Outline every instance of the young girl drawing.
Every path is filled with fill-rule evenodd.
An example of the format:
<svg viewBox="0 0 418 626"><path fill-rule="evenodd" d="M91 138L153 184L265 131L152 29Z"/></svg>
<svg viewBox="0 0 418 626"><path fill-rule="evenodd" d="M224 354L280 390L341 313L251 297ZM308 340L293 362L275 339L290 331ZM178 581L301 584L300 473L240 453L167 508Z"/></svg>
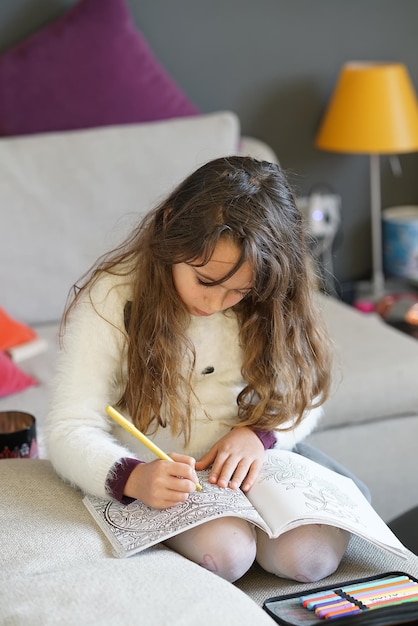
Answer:
<svg viewBox="0 0 418 626"><path fill-rule="evenodd" d="M195 471L211 467L209 481L220 486L248 491L258 476L266 447L292 449L315 427L330 386L330 353L315 305L303 223L283 173L278 165L235 156L206 163L177 187L162 204L149 214L123 244L98 261L76 292L63 320L65 330L51 410L47 422L47 441L51 462L62 477L89 493L126 502L132 497L156 508L166 508L187 499L198 481ZM269 572L301 581L315 581L333 573L345 551L349 534L327 525L306 525L272 540L243 519L225 518L207 522L167 541L166 545L228 580L235 581L247 571L255 559ZM158 460L105 414L105 405L115 405L172 458L174 462Z"/></svg>

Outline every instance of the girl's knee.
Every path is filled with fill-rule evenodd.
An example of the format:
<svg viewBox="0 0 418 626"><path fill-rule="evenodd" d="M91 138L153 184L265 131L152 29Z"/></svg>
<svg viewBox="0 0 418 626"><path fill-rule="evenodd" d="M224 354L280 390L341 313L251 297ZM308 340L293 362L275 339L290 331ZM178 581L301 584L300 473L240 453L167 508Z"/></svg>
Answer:
<svg viewBox="0 0 418 626"><path fill-rule="evenodd" d="M234 582L243 576L253 564L256 554L256 536L253 526L243 520L235 518L222 518L205 523L168 540L165 544L186 557L230 582Z"/></svg>
<svg viewBox="0 0 418 626"><path fill-rule="evenodd" d="M244 521L233 518L225 518L220 537L217 533L213 533L210 541L207 542L206 549L201 565L217 574L230 582L234 582L243 576L255 561L256 553L256 537L254 529L251 525Z"/></svg>
<svg viewBox="0 0 418 626"><path fill-rule="evenodd" d="M315 582L332 574L337 568L346 549L349 538L349 533L334 527L322 525L310 525L298 528L288 532L277 539L271 540L259 536L257 554L257 560L264 569L279 576L296 580L302 582Z"/></svg>
<svg viewBox="0 0 418 626"><path fill-rule="evenodd" d="M295 560L288 565L287 577L291 578L300 582L316 582L334 573L338 567L342 556L340 553L335 551L333 547L328 544L322 544L317 547L305 550L307 552L295 550Z"/></svg>

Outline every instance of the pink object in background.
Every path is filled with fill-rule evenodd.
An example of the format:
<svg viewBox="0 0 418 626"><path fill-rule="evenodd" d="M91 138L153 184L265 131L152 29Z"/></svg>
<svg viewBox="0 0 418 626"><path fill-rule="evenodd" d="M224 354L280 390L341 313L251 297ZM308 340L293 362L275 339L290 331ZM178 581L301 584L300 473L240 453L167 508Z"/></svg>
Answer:
<svg viewBox="0 0 418 626"><path fill-rule="evenodd" d="M375 311L375 304L373 301L369 300L360 300L362 299L355 301L354 306L356 309L364 313L370 313Z"/></svg>

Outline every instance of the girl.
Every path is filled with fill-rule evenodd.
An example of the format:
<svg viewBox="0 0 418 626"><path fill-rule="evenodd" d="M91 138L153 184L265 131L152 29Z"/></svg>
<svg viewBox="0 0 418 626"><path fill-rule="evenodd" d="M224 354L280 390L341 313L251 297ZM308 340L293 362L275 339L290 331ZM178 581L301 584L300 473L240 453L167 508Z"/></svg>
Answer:
<svg viewBox="0 0 418 626"><path fill-rule="evenodd" d="M330 386L330 351L313 299L313 286L302 220L280 166L237 156L210 161L188 177L162 204L146 216L125 243L100 259L75 293L62 321L65 330L52 406L47 422L47 443L51 462L62 477L89 493L128 502L134 497L155 508L167 508L187 499L198 481L195 471L211 467L209 481L220 486L249 491L257 478L267 447L293 449L315 426ZM334 572L347 546L348 536L344 531L324 525L303 526L272 540L244 520L226 518L204 523L167 541L166 545L230 581L240 578L256 559L268 572L302 581L315 581ZM105 416L104 406L113 403L164 450L172 451L174 463L155 459L137 441Z"/></svg>

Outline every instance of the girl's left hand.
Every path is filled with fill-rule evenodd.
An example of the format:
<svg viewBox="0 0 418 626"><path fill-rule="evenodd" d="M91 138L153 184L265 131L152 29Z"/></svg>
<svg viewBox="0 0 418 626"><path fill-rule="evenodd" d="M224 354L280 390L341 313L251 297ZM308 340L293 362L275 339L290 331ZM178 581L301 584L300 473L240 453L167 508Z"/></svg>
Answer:
<svg viewBox="0 0 418 626"><path fill-rule="evenodd" d="M248 427L236 427L216 443L196 464L196 470L203 470L212 465L208 481L222 488L229 487L237 490L240 486L243 491L248 491L255 483L264 460L264 446L258 436Z"/></svg>

